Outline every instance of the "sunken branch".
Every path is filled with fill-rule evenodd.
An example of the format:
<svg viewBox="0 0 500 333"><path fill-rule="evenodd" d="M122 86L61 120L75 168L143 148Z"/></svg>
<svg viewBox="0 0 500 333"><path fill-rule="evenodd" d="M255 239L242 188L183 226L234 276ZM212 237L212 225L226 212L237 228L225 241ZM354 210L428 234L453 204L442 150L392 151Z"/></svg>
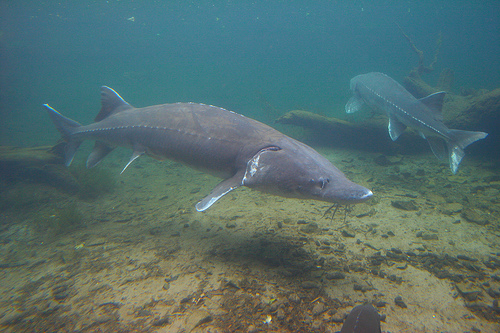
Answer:
<svg viewBox="0 0 500 333"><path fill-rule="evenodd" d="M436 42L436 50L433 59L427 67L424 63L424 52L417 47L413 41L404 31L399 24L396 23L403 36L405 37L413 51L417 54L418 58L418 66L411 71L409 75L414 75L418 77L422 74L427 73L434 71L434 66L437 62L439 53L442 45L442 35L441 31Z"/></svg>

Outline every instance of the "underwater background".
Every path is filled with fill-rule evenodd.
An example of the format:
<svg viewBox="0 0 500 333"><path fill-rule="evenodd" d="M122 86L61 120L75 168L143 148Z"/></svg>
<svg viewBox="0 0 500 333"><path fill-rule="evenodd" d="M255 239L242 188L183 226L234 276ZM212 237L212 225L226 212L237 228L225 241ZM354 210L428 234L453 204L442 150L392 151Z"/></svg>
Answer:
<svg viewBox="0 0 500 333"><path fill-rule="evenodd" d="M104 85L112 87L134 106L190 101L216 105L267 122L292 109L303 109L333 116L343 115L343 107L349 96L349 79L356 75L373 71L384 72L398 81L417 63L417 57L399 30L398 24L424 53L428 62L432 60L438 37L442 33L442 45L434 73L426 77L429 82L436 78L443 68L451 68L455 73L455 88L472 87L476 89L495 89L500 81L500 49L499 18L500 4L495 1L204 1L0 1L0 117L0 143L14 145L29 145L52 142L58 137L40 105L48 103L61 112L83 123L91 122L99 110L99 86Z"/></svg>
<svg viewBox="0 0 500 333"><path fill-rule="evenodd" d="M424 65L429 65L438 51L434 69L421 78L435 88L442 72L451 69L454 79L450 92L463 104L492 92L500 97L500 1L386 1L169 1L147 0L42 1L0 0L0 331L13 332L338 332L353 307L370 302L381 316L382 332L500 332L500 137L498 133L500 118L490 113L481 128L466 128L490 133L487 138L470 146L457 174L451 174L447 160L436 160L425 141L408 131L394 144L386 133L387 119L382 117L384 135L371 143L365 133L335 136L275 121L291 110L303 110L329 117L362 122L372 116L368 110L347 119L344 106L350 97L349 80L356 75L379 70L401 83L419 61L406 36L424 53ZM176 102L209 103L264 122L293 137L312 145L352 180L374 191L374 199L354 206L335 208L320 201L288 199L242 188L227 194L203 214L193 208L221 180L175 162L142 157L120 174L132 152L120 147L94 169L83 166L93 143L85 142L69 169L62 165L60 146L50 149L61 137L42 106L46 102L66 116L84 124L92 123L100 108L100 88L104 84L114 89L130 104L137 107ZM482 104L483 110L499 110L498 97L495 105Z"/></svg>

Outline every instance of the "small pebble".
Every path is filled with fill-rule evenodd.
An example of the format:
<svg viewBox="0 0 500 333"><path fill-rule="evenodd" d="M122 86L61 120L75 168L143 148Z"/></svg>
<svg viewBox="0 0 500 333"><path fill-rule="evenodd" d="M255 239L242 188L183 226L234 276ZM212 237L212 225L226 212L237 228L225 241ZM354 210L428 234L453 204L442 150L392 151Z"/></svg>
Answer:
<svg viewBox="0 0 500 333"><path fill-rule="evenodd" d="M289 296L288 297L289 301L293 302L294 303L299 303L300 301L300 297L296 294L294 293Z"/></svg>
<svg viewBox="0 0 500 333"><path fill-rule="evenodd" d="M320 302L319 302L315 304L312 310L313 315L316 316L320 315L322 313L326 310L324 304Z"/></svg>
<svg viewBox="0 0 500 333"><path fill-rule="evenodd" d="M344 274L341 272L335 272L333 273L327 273L326 278L326 279L331 280L345 279L345 274Z"/></svg>
<svg viewBox="0 0 500 333"><path fill-rule="evenodd" d="M345 230L344 230L341 232L342 236L350 238L354 238L355 236L354 234L350 233Z"/></svg>
<svg viewBox="0 0 500 333"><path fill-rule="evenodd" d="M366 285L354 284L353 289L357 291L360 291L364 293L366 292L374 289L373 287Z"/></svg>
<svg viewBox="0 0 500 333"><path fill-rule="evenodd" d="M251 326L248 326L247 331L247 333L256 333L261 331L260 329L253 325L249 325Z"/></svg>
<svg viewBox="0 0 500 333"><path fill-rule="evenodd" d="M319 288L320 286L316 283L312 281L304 281L301 283L301 287L305 289L310 289Z"/></svg>
<svg viewBox="0 0 500 333"><path fill-rule="evenodd" d="M152 326L164 326L168 324L169 323L169 319L168 315L164 315L163 317L156 319L152 322Z"/></svg>
<svg viewBox="0 0 500 333"><path fill-rule="evenodd" d="M422 237L423 240L437 240L439 239L437 234L424 234Z"/></svg>
<svg viewBox="0 0 500 333"><path fill-rule="evenodd" d="M279 308L277 312L277 318L278 320L282 320L285 319L286 316L284 310L281 308Z"/></svg>
<svg viewBox="0 0 500 333"><path fill-rule="evenodd" d="M394 301L396 305L402 308L407 308L407 306L403 300L401 296L397 296Z"/></svg>
<svg viewBox="0 0 500 333"><path fill-rule="evenodd" d="M462 255L457 255L457 258L463 260L470 261L474 262L478 260L477 259L469 257L470 256Z"/></svg>
<svg viewBox="0 0 500 333"><path fill-rule="evenodd" d="M314 320L312 323L311 328L312 328L314 332L320 331L322 326L322 320L321 320L317 319L319 320Z"/></svg>

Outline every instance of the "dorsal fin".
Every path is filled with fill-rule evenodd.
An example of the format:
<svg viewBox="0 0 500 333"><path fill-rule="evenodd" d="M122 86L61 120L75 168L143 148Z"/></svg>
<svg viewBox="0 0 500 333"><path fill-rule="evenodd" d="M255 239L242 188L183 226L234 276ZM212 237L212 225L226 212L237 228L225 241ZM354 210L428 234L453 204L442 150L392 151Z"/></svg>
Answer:
<svg viewBox="0 0 500 333"><path fill-rule="evenodd" d="M443 119L442 114L442 110L444 99L446 92L442 91L443 92L437 92L420 99L418 100L427 106L433 113L436 118L436 119L441 120Z"/></svg>
<svg viewBox="0 0 500 333"><path fill-rule="evenodd" d="M113 114L129 109L134 107L128 103L115 91L113 89L106 86L101 86L101 101L102 107L100 111L94 120L96 122L100 121L108 117Z"/></svg>

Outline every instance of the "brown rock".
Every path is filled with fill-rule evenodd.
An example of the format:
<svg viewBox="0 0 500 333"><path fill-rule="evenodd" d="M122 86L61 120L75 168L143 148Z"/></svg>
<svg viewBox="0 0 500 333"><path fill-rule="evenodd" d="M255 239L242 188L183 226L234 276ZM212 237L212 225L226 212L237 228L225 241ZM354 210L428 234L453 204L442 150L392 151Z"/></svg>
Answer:
<svg viewBox="0 0 500 333"><path fill-rule="evenodd" d="M470 302L478 300L479 298L482 294L482 289L474 285L473 283L469 282L464 282L460 283L454 284L462 297L466 300Z"/></svg>
<svg viewBox="0 0 500 333"><path fill-rule="evenodd" d="M207 310L203 309L195 309L185 320L185 328L189 331L190 331L196 327L209 322L213 320L212 316Z"/></svg>
<svg viewBox="0 0 500 333"><path fill-rule="evenodd" d="M301 283L301 287L305 289L311 289L320 288L320 285L312 281L304 281Z"/></svg>
<svg viewBox="0 0 500 333"><path fill-rule="evenodd" d="M286 316L284 310L281 308L279 308L277 312L277 316L276 314L278 320L282 320L285 319Z"/></svg>
<svg viewBox="0 0 500 333"><path fill-rule="evenodd" d="M391 204L394 207L398 209L409 211L414 211L418 210L418 208L413 201L401 201L397 200L399 201L392 201Z"/></svg>
<svg viewBox="0 0 500 333"><path fill-rule="evenodd" d="M446 215L450 215L450 216L461 212L463 208L463 206L459 203L448 203L450 204L446 204L441 208L441 212Z"/></svg>
<svg viewBox="0 0 500 333"><path fill-rule="evenodd" d="M481 212L474 208L467 208L462 211L462 212L461 216L469 222L475 223L479 225L485 225L489 223L489 222L485 215L481 213Z"/></svg>
<svg viewBox="0 0 500 333"><path fill-rule="evenodd" d="M289 301L295 303L300 303L300 297L295 293L294 293L290 295L289 294L288 299Z"/></svg>
<svg viewBox="0 0 500 333"><path fill-rule="evenodd" d="M314 306L312 310L313 315L316 316L317 316L323 313L326 309L323 303L319 302L317 302Z"/></svg>

